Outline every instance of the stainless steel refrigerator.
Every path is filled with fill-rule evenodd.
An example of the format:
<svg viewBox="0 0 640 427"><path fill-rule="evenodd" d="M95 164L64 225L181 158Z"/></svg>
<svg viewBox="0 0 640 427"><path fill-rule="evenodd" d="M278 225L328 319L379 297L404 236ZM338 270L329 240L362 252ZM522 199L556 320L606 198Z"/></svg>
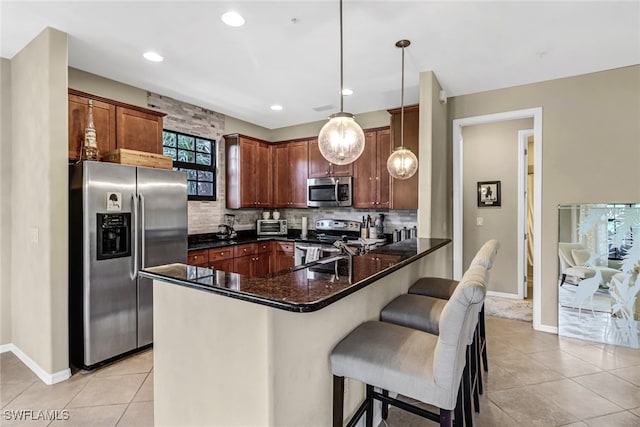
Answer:
<svg viewBox="0 0 640 427"><path fill-rule="evenodd" d="M165 170L89 161L70 166L69 227L69 344L71 363L80 368L91 369L119 357L150 345L153 339L153 317L152 310L153 296L152 281L138 275L140 269L163 264L187 262L187 185L185 173Z"/></svg>

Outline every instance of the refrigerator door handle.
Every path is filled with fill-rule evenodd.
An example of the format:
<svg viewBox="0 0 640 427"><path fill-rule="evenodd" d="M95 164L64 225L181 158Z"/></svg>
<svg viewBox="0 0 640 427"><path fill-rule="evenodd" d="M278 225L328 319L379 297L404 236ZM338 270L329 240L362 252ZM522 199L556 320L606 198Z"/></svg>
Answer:
<svg viewBox="0 0 640 427"><path fill-rule="evenodd" d="M133 267L130 276L131 280L135 280L138 275L138 224L138 208L137 197L135 193L132 193L131 197L132 201L132 205L133 219L132 218L133 226Z"/></svg>
<svg viewBox="0 0 640 427"><path fill-rule="evenodd" d="M144 197L141 193L139 196L140 202L140 215L141 219L140 223L141 229L141 240L140 244L141 252L141 268L144 269L145 267L145 252L146 238L145 231L146 227L145 222L145 206Z"/></svg>

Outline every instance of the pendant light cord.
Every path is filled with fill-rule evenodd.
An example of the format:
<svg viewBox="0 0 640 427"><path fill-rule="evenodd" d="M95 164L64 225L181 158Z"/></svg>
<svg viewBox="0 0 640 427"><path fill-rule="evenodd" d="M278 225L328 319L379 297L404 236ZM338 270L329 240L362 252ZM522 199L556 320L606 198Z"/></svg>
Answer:
<svg viewBox="0 0 640 427"><path fill-rule="evenodd" d="M342 114L343 110L343 21L342 0L340 0L340 15L339 13L340 19L340 111Z"/></svg>
<svg viewBox="0 0 640 427"><path fill-rule="evenodd" d="M404 76L405 48L406 47L402 46L402 65L401 88L401 146L403 149L404 143L403 145L404 139Z"/></svg>

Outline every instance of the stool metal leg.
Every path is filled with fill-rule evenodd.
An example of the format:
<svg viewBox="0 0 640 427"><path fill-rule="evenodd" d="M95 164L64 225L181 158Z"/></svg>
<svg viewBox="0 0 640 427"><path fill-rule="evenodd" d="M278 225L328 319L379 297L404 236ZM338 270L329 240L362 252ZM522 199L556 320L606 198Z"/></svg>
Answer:
<svg viewBox="0 0 640 427"><path fill-rule="evenodd" d="M471 427L473 424L471 404L471 385L470 362L470 352L468 349L466 352L466 362L463 373L464 389L463 403L464 407L464 414L465 426Z"/></svg>
<svg viewBox="0 0 640 427"><path fill-rule="evenodd" d="M462 406L463 400L463 382L462 380L458 389L458 394L456 402L456 405L454 409L454 427L463 427L464 423L463 418L463 411Z"/></svg>
<svg viewBox="0 0 640 427"><path fill-rule="evenodd" d="M388 403L384 402L382 402L382 419L386 420L388 417L389 406ZM388 390L382 390L382 392L383 396L387 397L390 395L389 394Z"/></svg>
<svg viewBox="0 0 640 427"><path fill-rule="evenodd" d="M485 318L484 303L480 313L479 321L480 329L480 336L481 338L480 343L482 355L482 359L484 367L485 372L488 372L488 362L486 344L486 335L485 322Z"/></svg>
<svg viewBox="0 0 640 427"><path fill-rule="evenodd" d="M474 356L476 360L478 383L478 392L481 396L483 393L483 383L481 363L481 340L479 330L479 326L477 325L475 333L475 337L474 339L476 344L475 347L475 352Z"/></svg>
<svg viewBox="0 0 640 427"><path fill-rule="evenodd" d="M451 427L451 411L442 409L440 411L440 426L443 427Z"/></svg>
<svg viewBox="0 0 640 427"><path fill-rule="evenodd" d="M366 427L373 427L373 386L368 384L366 386L366 398L367 402L366 417Z"/></svg>
<svg viewBox="0 0 640 427"><path fill-rule="evenodd" d="M469 348L470 368L470 379L471 391L475 412L479 412L479 401L478 378L479 367L478 362L479 362L476 356L478 351L476 350L477 344L475 338Z"/></svg>
<svg viewBox="0 0 640 427"><path fill-rule="evenodd" d="M334 375L333 378L333 427L343 427L343 411L344 389L344 377L339 377Z"/></svg>

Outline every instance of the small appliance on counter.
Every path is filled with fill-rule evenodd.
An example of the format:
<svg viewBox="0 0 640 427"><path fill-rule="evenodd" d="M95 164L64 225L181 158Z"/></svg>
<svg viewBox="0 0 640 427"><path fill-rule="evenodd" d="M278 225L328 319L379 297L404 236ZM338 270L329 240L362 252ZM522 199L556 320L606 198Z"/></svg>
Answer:
<svg viewBox="0 0 640 427"><path fill-rule="evenodd" d="M287 220L283 219L258 219L256 226L256 232L257 236L286 236L288 232Z"/></svg>
<svg viewBox="0 0 640 427"><path fill-rule="evenodd" d="M224 214L225 222L226 223L218 225L218 231L217 235L219 239L226 240L232 239L237 237L237 233L234 229L235 219L235 215L231 214Z"/></svg>

